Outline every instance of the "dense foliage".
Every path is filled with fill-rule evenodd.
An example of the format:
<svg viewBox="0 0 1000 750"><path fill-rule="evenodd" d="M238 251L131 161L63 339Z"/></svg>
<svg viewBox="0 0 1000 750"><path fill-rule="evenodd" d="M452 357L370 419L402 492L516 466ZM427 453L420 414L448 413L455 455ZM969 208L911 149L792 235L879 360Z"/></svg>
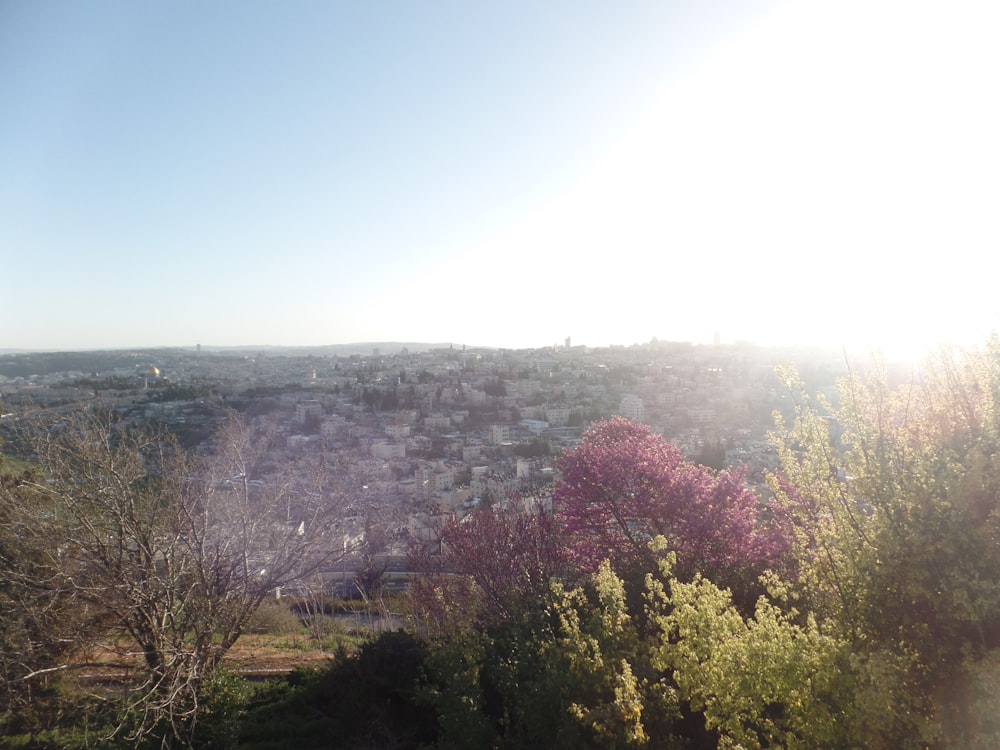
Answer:
<svg viewBox="0 0 1000 750"><path fill-rule="evenodd" d="M440 532L440 553L430 556L418 549L411 559L411 565L422 574L411 586L410 599L414 604L414 624L421 632L436 635L455 631L471 624L487 625L516 619L535 603L547 588L551 579L566 574L566 553L561 545L556 518L542 508L517 506L504 508L486 507L457 521L448 522Z"/></svg>
<svg viewBox="0 0 1000 750"><path fill-rule="evenodd" d="M803 600L840 636L850 641L857 659L885 691L893 691L901 698L883 717L893 737L951 747L994 747L1000 740L1000 726L991 707L1000 694L993 667L1000 655L1000 402L1000 343L995 336L981 355L943 352L912 381L892 388L881 371L847 380L841 384L839 408L809 400L791 371L783 374L798 402L793 422L777 424L789 494L798 498L801 534L799 556L804 568L800 589Z"/></svg>
<svg viewBox="0 0 1000 750"><path fill-rule="evenodd" d="M878 367L842 382L835 402L810 397L792 370L779 373L796 407L790 420L777 419L774 435L784 469L770 478L773 496L765 505L744 486L739 471L717 474L692 464L643 426L618 419L598 424L559 462L563 477L554 494L569 559L592 577L576 578L570 570L502 626L469 626L434 645L429 664L458 675L436 694L444 747L455 725L482 747L526 747L530 738L551 746L985 748L1000 743L1000 723L992 709L1000 695L996 666L1000 661L1000 505L1000 347L994 339L983 354L944 352L909 382L892 384ZM625 594L637 571L646 572L644 599ZM758 579L757 603L740 600L751 574ZM471 566L469 591L480 590ZM541 704L546 722L533 713Z"/></svg>
<svg viewBox="0 0 1000 750"><path fill-rule="evenodd" d="M558 464L563 477L552 496L567 536L566 545L580 569L594 571L607 558L620 572L656 570L656 564L648 545L654 537L663 536L677 557L676 571L687 579L697 573L743 592L753 588L757 578L764 570L790 571L792 536L785 506L775 503L765 508L746 484L742 467L719 473L685 460L680 450L644 425L619 417L595 424L584 436L580 445L562 455Z"/></svg>
<svg viewBox="0 0 1000 750"><path fill-rule="evenodd" d="M791 368L778 373L794 408L775 422L773 439L782 463L765 497L750 490L740 469L719 472L694 464L645 426L622 419L596 423L576 448L563 454L551 513L542 502L482 509L442 529L440 549L419 555L421 575L410 590L408 630L373 639L355 654L338 652L328 670L259 688L227 703L222 686L206 692L221 708L202 717L201 739L247 747L516 748L988 748L1000 746L1000 509L1000 341L993 339L983 352L943 352L908 382L892 383L879 368L847 378L830 401L809 394ZM0 595L9 598L36 570L38 560L16 542L13 505L2 519L6 573ZM57 653L41 650L37 667L58 663ZM14 620L0 634L16 649Z"/></svg>

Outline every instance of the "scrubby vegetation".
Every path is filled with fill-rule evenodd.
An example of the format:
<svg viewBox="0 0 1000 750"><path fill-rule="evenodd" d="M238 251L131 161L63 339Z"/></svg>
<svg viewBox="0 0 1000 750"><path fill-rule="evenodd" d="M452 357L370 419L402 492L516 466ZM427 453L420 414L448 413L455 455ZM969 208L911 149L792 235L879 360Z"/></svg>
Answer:
<svg viewBox="0 0 1000 750"><path fill-rule="evenodd" d="M263 604L241 626L241 631L319 639L330 656L327 665L252 685L223 668L211 670L193 693L201 706L190 732L174 732L167 717L134 738L137 743L254 748L615 748L988 748L1000 745L1000 572L1000 341L992 339L981 353L944 352L909 382L892 383L877 369L845 379L834 402L812 397L790 368L779 373L795 410L775 423L773 437L783 468L769 476L769 490L750 490L740 469L719 472L691 463L642 425L619 419L595 424L578 447L562 455L552 503L485 508L443 530L440 552L415 555L413 563L422 573L408 593L404 630L326 642L308 618L327 616L326 603ZM53 650L27 674L7 657L3 674L6 747L101 747L108 726L119 744L130 736L111 698L100 703L44 670L62 663L58 643L48 643L42 607L65 606L56 591L32 601L25 586L42 569L22 544L25 519L16 516L17 478L5 482L3 561L9 567L0 594L18 607L2 609L5 654L44 646Z"/></svg>

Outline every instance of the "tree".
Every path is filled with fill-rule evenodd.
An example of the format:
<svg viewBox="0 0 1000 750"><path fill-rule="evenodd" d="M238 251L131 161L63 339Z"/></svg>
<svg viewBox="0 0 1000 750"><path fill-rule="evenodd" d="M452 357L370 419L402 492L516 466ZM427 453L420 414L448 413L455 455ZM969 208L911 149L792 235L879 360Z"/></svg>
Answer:
<svg viewBox="0 0 1000 750"><path fill-rule="evenodd" d="M49 511L19 487L39 480L37 473L27 469L19 473L7 472L0 465L0 712L6 713L5 729L16 732L44 728L33 723L38 717L31 710L49 690L51 681L61 673L64 660L83 645L83 637L101 627L101 622L89 608L77 606L49 554L51 541L46 534L42 524L32 522Z"/></svg>
<svg viewBox="0 0 1000 750"><path fill-rule="evenodd" d="M512 620L537 601L548 588L549 581L563 572L564 558L554 517L542 508L525 509L514 504L504 508L492 506L479 509L459 520L448 522L440 532L441 554L433 558L421 553L411 556L411 566L423 573L412 585L410 596L418 620L434 631L440 630L433 625L447 620L444 609L461 609L460 620L468 626ZM450 627L443 632L453 632Z"/></svg>
<svg viewBox="0 0 1000 750"><path fill-rule="evenodd" d="M547 439L539 437L535 437L526 443L519 443L513 447L513 452L515 456L527 458L535 458L543 456L547 456L551 454L551 447Z"/></svg>
<svg viewBox="0 0 1000 750"><path fill-rule="evenodd" d="M547 587L549 580L562 572L563 560L557 527L551 514L540 507L522 508L513 503L505 507L492 506L480 509L459 521L446 526L441 535L447 569L471 576L484 596L488 616L494 618L510 618L520 611L527 600L534 599Z"/></svg>
<svg viewBox="0 0 1000 750"><path fill-rule="evenodd" d="M583 569L594 571L603 559L610 559L615 570L656 571L656 564L648 546L653 537L662 536L677 556L676 574L685 579L699 573L716 582L744 590L752 588L759 574L769 568L786 570L790 563L791 535L783 507L762 507L744 482L744 469L717 473L685 461L680 450L639 423L618 417L598 423L585 433L579 446L561 455L558 464L562 476L553 493L554 503L568 538L569 549Z"/></svg>
<svg viewBox="0 0 1000 750"><path fill-rule="evenodd" d="M502 379L496 378L498 379L490 379L483 384L483 391L488 395L495 399L504 397L507 395L506 386Z"/></svg>
<svg viewBox="0 0 1000 750"><path fill-rule="evenodd" d="M378 599L382 596L388 569L388 554L397 531L406 522L400 512L388 503L373 502L365 510L363 528L363 534L356 544L355 552L358 559L356 575L356 584L364 597Z"/></svg>
<svg viewBox="0 0 1000 750"><path fill-rule="evenodd" d="M652 670L651 651L643 642L627 606L624 586L606 563L579 588L567 588L553 580L525 601L516 617L481 628L470 629L432 645L425 666L423 697L438 717L440 732L437 747L540 747L565 748L668 747L685 745L671 742L670 729L680 716L677 697Z"/></svg>
<svg viewBox="0 0 1000 750"><path fill-rule="evenodd" d="M259 479L260 455L243 420L233 414L214 439L212 455L199 461L185 454L167 433L133 429L106 413L82 410L70 416L38 415L28 436L46 481L21 484L15 492L3 492L8 513L36 535L50 590L58 592L60 600L94 613L110 630L112 645L120 634L130 639L141 655L144 678L132 686L118 731L134 739L162 728L166 744L191 742L202 690L265 597L311 573L344 553L340 535L334 537L344 486L329 488L326 471L318 470L305 477Z"/></svg>
<svg viewBox="0 0 1000 750"><path fill-rule="evenodd" d="M908 746L888 715L914 708L872 666L857 658L851 643L793 606L789 588L774 576L767 576L768 594L760 596L751 614L743 615L733 605L731 593L698 576L686 583L672 576L671 554L661 560L661 580L647 576L647 607L655 634L649 640L654 667L671 678L678 699L704 721L705 731L723 748L810 747L856 747L887 748Z"/></svg>
<svg viewBox="0 0 1000 750"><path fill-rule="evenodd" d="M719 440L711 441L705 440L701 446L695 459L696 463L713 470L720 471L725 468L726 456L726 449L724 444Z"/></svg>
<svg viewBox="0 0 1000 750"><path fill-rule="evenodd" d="M1000 467L1000 342L994 335L983 353L943 351L905 383L891 385L884 370L877 366L864 375L853 374L839 383L839 405L809 398L793 370L781 372L797 404L792 422L778 421L776 435L784 470L774 485L794 500L800 528L801 592L811 608L852 645L859 658L876 665L905 690L907 711L891 712L884 720L897 722L898 736L918 737L942 747L996 746L1000 728L982 695L997 697L988 666L997 662L1000 646ZM915 715L934 722L930 728L914 724Z"/></svg>

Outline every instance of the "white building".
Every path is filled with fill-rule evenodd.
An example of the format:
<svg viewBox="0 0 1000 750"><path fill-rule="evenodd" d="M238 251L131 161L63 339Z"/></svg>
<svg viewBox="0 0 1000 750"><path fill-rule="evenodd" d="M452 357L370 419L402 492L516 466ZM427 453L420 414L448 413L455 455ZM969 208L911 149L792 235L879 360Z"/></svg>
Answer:
<svg viewBox="0 0 1000 750"><path fill-rule="evenodd" d="M434 492L451 488L454 484L454 472L449 466L441 465L427 465L416 468L415 473L415 479L418 486L418 493L429 498Z"/></svg>
<svg viewBox="0 0 1000 750"><path fill-rule="evenodd" d="M636 421L643 421L645 417L644 405L642 399L637 396L629 394L623 397L619 406L619 414L624 417Z"/></svg>
<svg viewBox="0 0 1000 750"><path fill-rule="evenodd" d="M565 426L568 424L571 412L571 408L562 406L546 405L544 410L545 418L552 426Z"/></svg>
<svg viewBox="0 0 1000 750"><path fill-rule="evenodd" d="M348 424L345 418L339 415L333 415L323 420L320 432L321 436L325 439L331 439L345 432Z"/></svg>
<svg viewBox="0 0 1000 750"><path fill-rule="evenodd" d="M381 441L371 444L370 451L373 458L388 460L406 457L406 448L405 443L393 443Z"/></svg>
<svg viewBox="0 0 1000 750"><path fill-rule="evenodd" d="M462 459L465 464L470 464L480 459L482 455L482 446L478 445L467 445L462 447Z"/></svg>
<svg viewBox="0 0 1000 750"><path fill-rule="evenodd" d="M520 425L528 429L532 434L540 436L543 432L543 431L549 427L549 423L543 420L531 419L522 419Z"/></svg>
<svg viewBox="0 0 1000 750"><path fill-rule="evenodd" d="M387 437L398 440L408 438L411 434L411 428L409 424L399 424L393 423L385 425L384 431Z"/></svg>
<svg viewBox="0 0 1000 750"><path fill-rule="evenodd" d="M307 400L296 403L295 410L295 422L299 425L303 425L311 417L321 419L323 415L323 408L321 403L317 400Z"/></svg>
<svg viewBox="0 0 1000 750"><path fill-rule="evenodd" d="M425 429L429 431L448 429L451 425L450 417L443 415L434 415L425 417L423 421Z"/></svg>
<svg viewBox="0 0 1000 750"><path fill-rule="evenodd" d="M661 392L656 394L656 401L659 406L664 407L674 407L676 404L676 393L668 391L666 392Z"/></svg>
<svg viewBox="0 0 1000 750"><path fill-rule="evenodd" d="M518 479L530 479L531 475L532 462L530 460L523 458L518 458L516 466L516 475Z"/></svg>
<svg viewBox="0 0 1000 750"><path fill-rule="evenodd" d="M488 498L493 502L500 502L517 493L520 487L520 482L516 475L508 474L500 474L491 472L483 475L476 475L474 470L470 488L474 497L483 498Z"/></svg>
<svg viewBox="0 0 1000 750"><path fill-rule="evenodd" d="M494 445L500 445L510 441L510 426L505 424L495 424L490 426L490 443Z"/></svg>
<svg viewBox="0 0 1000 750"><path fill-rule="evenodd" d="M703 426L711 424L716 420L716 410L712 408L690 408L688 411L688 416L693 425Z"/></svg>

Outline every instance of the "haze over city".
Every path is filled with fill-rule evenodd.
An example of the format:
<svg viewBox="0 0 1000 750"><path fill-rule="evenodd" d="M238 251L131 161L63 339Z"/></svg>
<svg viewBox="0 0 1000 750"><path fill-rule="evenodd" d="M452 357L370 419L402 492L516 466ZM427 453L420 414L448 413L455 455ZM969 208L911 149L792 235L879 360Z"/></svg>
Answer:
<svg viewBox="0 0 1000 750"><path fill-rule="evenodd" d="M0 348L72 349L195 345L319 345L360 341L423 341L525 348L564 342L601 346L659 339L862 347L912 354L942 341L975 346L1000 324L994 290L998 259L1000 88L1000 10L988 3L877 2L543 3L467 4L249 3L6 3L0 17Z"/></svg>

